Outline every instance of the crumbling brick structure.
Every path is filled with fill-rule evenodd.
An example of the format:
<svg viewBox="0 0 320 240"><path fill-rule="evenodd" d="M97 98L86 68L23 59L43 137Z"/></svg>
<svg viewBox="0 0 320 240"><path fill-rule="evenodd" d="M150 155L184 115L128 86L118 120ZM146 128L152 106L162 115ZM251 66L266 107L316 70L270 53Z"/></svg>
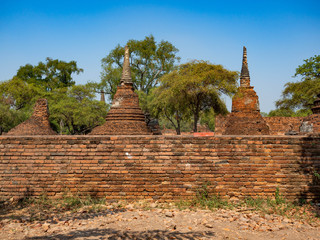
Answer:
<svg viewBox="0 0 320 240"><path fill-rule="evenodd" d="M259 100L257 95L252 86L250 86L250 78L247 61L247 56L246 49L244 46L243 51L243 60L241 73L240 80L240 86L237 93L235 95L232 100L232 111L227 118L223 120L222 127L218 127L220 134L225 135L267 135L270 133L269 128L260 113Z"/></svg>
<svg viewBox="0 0 320 240"><path fill-rule="evenodd" d="M313 114L309 116L305 117L263 117L264 120L269 128L270 135L297 135L320 134L320 93L315 101L314 105L311 110L312 110ZM229 116L224 116L220 115L216 117L215 130L215 135L223 135L226 128L226 124L229 120Z"/></svg>
<svg viewBox="0 0 320 240"><path fill-rule="evenodd" d="M315 100L314 105L311 109L313 113L313 114L305 118L304 117L303 124L310 126L309 131L306 132L316 133L320 133L320 94L317 95L318 98ZM304 130L302 125L300 128L300 132Z"/></svg>
<svg viewBox="0 0 320 240"><path fill-rule="evenodd" d="M286 135L290 134L297 133L300 131L300 127L304 119L303 117L264 117L264 119L269 127L270 133L270 135Z"/></svg>
<svg viewBox="0 0 320 240"><path fill-rule="evenodd" d="M32 116L27 120L9 131L6 135L56 135L57 133L51 129L49 119L48 103L46 99L38 99L36 102Z"/></svg>
<svg viewBox="0 0 320 240"><path fill-rule="evenodd" d="M90 135L148 135L152 134L151 130L147 126L144 114L139 106L139 101L137 93L134 92L133 83L131 78L131 74L129 58L130 56L129 49L126 45L124 60L122 76L120 86L118 86L117 91L114 97L111 108L107 115L105 124L104 124L93 129Z"/></svg>

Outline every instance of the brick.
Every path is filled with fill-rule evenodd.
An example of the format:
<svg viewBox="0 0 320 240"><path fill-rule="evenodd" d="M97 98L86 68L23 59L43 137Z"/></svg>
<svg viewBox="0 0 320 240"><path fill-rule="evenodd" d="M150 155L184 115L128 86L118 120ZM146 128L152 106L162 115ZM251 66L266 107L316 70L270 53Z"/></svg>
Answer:
<svg viewBox="0 0 320 240"><path fill-rule="evenodd" d="M174 136L170 137L148 136L115 136L117 147L113 146L108 136L90 136L18 137L0 136L1 153L11 154L7 156L0 156L0 198L8 199L13 196L23 196L27 190L35 195L39 195L44 192L50 193L51 197L60 197L65 188L76 189L81 196L95 191L100 197L108 196L108 199L148 199L159 195L161 200L169 200L193 197L197 190L207 181L211 182L209 189L210 193L220 193L224 197L236 196L242 198L249 196L273 196L276 187L279 186L283 195L291 200L297 200L302 192L308 199L319 197L319 184L309 188L307 186L314 183L312 178L313 168L319 170L320 164L320 137L303 137L259 136L245 136L187 137ZM130 151L134 157L128 158L119 146L129 146L137 151ZM108 142L108 147L97 149L97 142ZM184 146L188 146L187 156L181 156L176 152L183 152ZM192 187L187 190L185 184L191 183ZM214 152L208 151L209 147L214 147ZM160 145L166 145L166 152ZM147 145L150 151L145 151ZM73 151L79 148L83 151ZM22 151L28 148L28 152Z"/></svg>

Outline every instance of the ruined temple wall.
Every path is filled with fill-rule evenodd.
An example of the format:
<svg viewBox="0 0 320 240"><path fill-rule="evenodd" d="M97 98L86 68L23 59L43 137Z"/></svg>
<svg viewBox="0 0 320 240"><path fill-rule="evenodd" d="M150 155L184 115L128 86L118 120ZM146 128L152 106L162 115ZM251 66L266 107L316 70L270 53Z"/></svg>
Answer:
<svg viewBox="0 0 320 240"><path fill-rule="evenodd" d="M302 117L264 117L264 119L269 127L270 133L272 135L284 135L291 130L297 132L301 131L299 129L302 123L304 118Z"/></svg>
<svg viewBox="0 0 320 240"><path fill-rule="evenodd" d="M312 124L312 128L314 133L320 133L320 114L313 114L309 116L305 118L304 117L304 121L308 123L308 124Z"/></svg>
<svg viewBox="0 0 320 240"><path fill-rule="evenodd" d="M218 135L223 135L224 131L225 131L225 127L227 120L227 118L228 116L217 115L215 121L215 135L220 136Z"/></svg>
<svg viewBox="0 0 320 240"><path fill-rule="evenodd" d="M307 117L263 117L263 118L269 128L270 134L271 135L284 135L291 130L292 130L298 133L300 132L300 128L301 124L305 121L309 123L309 124L312 123L313 129L313 133L320 133L320 115L318 114L314 114ZM215 128L215 134L218 135L223 135L225 132L225 126L228 119L230 115L224 116L219 115L216 117ZM303 134L305 133L301 133L299 134Z"/></svg>
<svg viewBox="0 0 320 240"><path fill-rule="evenodd" d="M216 137L166 136L30 136L26 137L10 136L0 136L0 199L7 199L13 197L39 196L45 193L50 197L61 197L65 191L81 195L89 195L114 199L139 199L174 200L192 198L203 184L210 182L208 189L211 194L219 194L223 197L231 198L258 197L272 197L277 187L284 196L292 201L301 198L312 198L320 195L320 188L313 175L314 169L319 170L320 160L320 137L284 136L222 136Z"/></svg>

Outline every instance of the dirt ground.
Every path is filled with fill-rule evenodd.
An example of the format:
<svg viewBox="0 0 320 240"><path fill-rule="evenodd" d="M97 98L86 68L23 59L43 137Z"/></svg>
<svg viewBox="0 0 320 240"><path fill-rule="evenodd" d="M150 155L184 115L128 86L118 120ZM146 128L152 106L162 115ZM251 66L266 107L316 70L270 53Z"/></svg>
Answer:
<svg viewBox="0 0 320 240"><path fill-rule="evenodd" d="M11 210L1 214L0 233L0 239L11 239L15 240L24 239L28 240L51 239L144 239L246 239L258 240L275 239L286 239L290 240L301 239L305 240L310 239L320 239L320 221L318 217L308 222L271 214L263 214L247 209L236 209L232 210L218 209L213 211L197 209L198 210L179 210L176 208L160 208L155 204L142 208L138 208L131 204L120 207L109 204L98 210L91 207L93 206L84 207L75 211L67 211L63 213L46 213L46 211L33 211L30 215L30 210L24 208Z"/></svg>

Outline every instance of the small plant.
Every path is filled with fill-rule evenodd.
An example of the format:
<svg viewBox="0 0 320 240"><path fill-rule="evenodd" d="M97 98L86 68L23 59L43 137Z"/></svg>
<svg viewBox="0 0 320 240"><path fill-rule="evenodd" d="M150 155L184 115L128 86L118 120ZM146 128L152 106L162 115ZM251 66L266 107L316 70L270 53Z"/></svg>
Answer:
<svg viewBox="0 0 320 240"><path fill-rule="evenodd" d="M217 208L229 208L233 206L227 202L229 201L224 200L218 195L214 195L210 196L209 192L208 187L210 184L210 182L206 182L202 184L201 188L197 190L196 195L194 199L190 201L181 201L176 204L179 209L193 208L200 207L198 208L212 209L210 210Z"/></svg>
<svg viewBox="0 0 320 240"><path fill-rule="evenodd" d="M197 199L201 202L206 201L209 197L208 187L210 184L210 182L207 182L203 183L201 188L197 191L196 196Z"/></svg>
<svg viewBox="0 0 320 240"><path fill-rule="evenodd" d="M278 205L284 203L285 203L285 201L280 193L279 187L277 187L275 191L275 196L274 194L275 198L275 203Z"/></svg>

